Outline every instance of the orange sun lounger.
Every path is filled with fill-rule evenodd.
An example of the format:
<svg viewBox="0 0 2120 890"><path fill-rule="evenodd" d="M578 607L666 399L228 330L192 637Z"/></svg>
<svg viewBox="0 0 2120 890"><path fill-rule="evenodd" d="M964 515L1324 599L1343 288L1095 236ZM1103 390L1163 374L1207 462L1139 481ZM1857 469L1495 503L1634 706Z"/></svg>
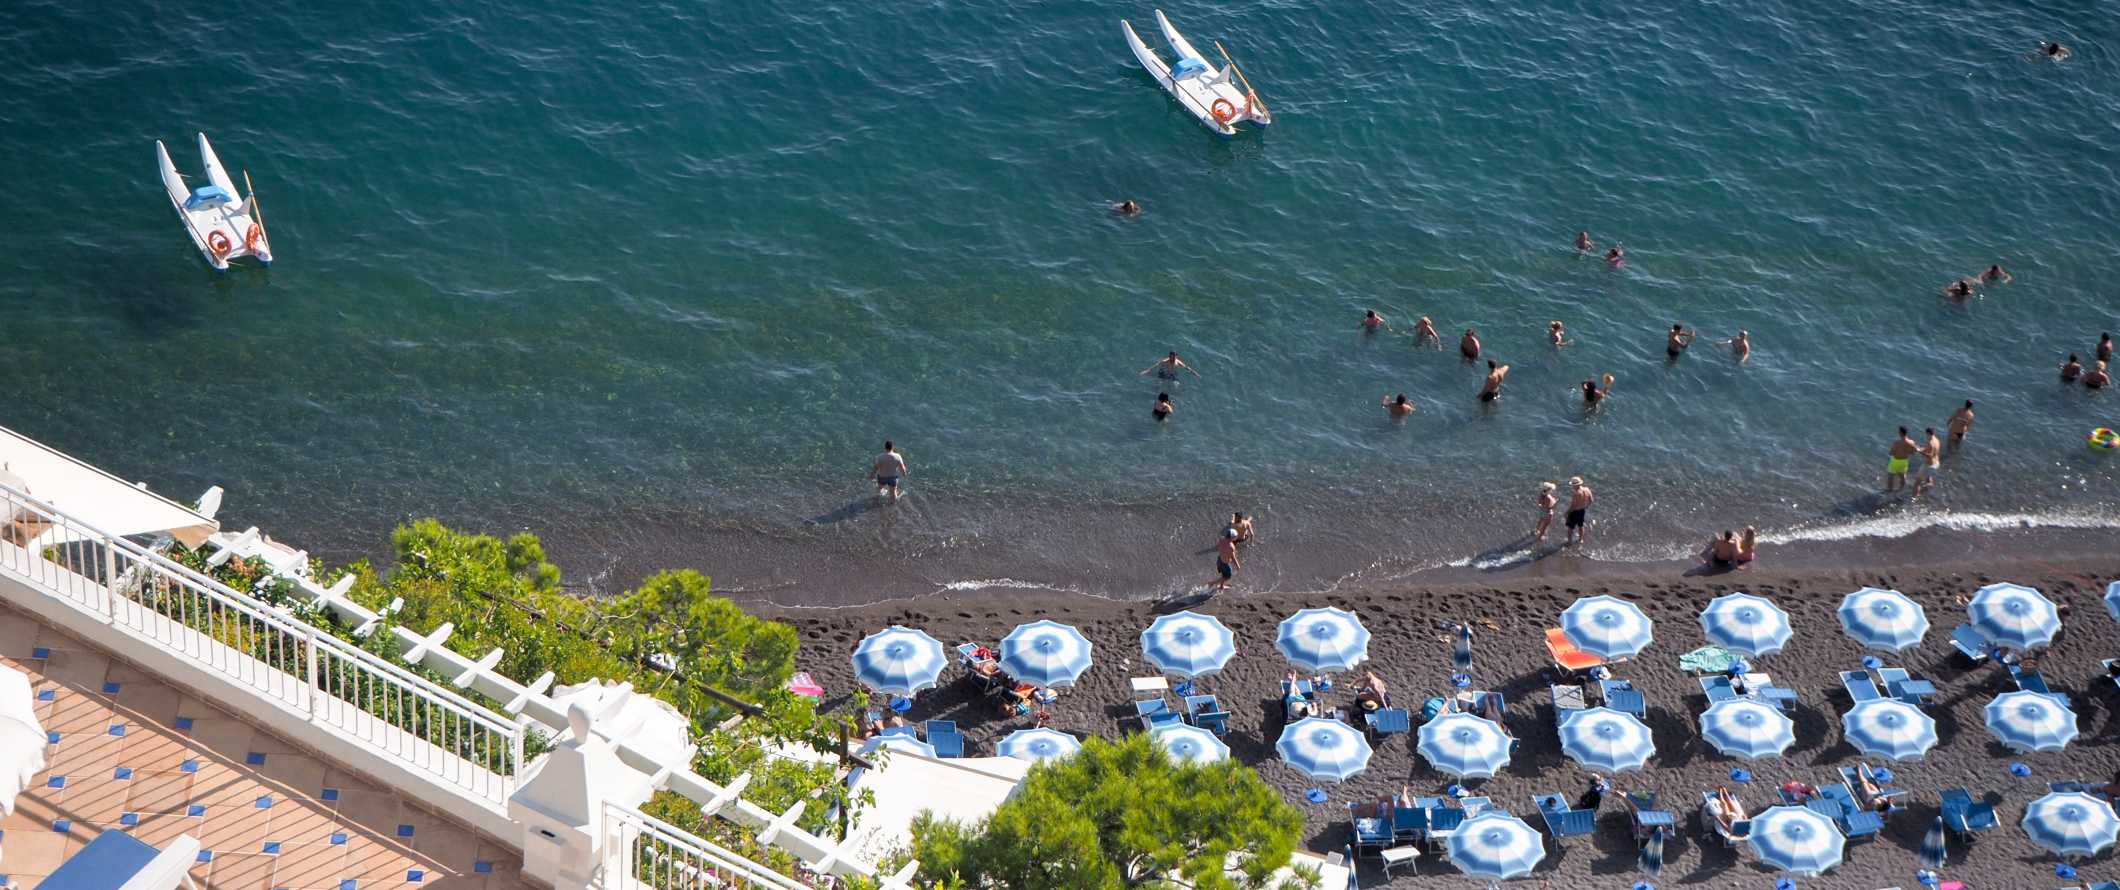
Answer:
<svg viewBox="0 0 2120 890"><path fill-rule="evenodd" d="M1553 662L1558 667L1569 672L1581 672L1604 664L1603 659L1577 648L1573 642L1569 640L1561 628L1555 627L1546 629L1546 643Z"/></svg>

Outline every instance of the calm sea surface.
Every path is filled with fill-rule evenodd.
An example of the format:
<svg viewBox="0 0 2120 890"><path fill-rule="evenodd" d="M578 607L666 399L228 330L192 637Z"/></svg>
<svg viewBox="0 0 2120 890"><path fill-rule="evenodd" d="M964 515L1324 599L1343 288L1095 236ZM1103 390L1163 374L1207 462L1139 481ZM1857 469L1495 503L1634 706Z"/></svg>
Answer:
<svg viewBox="0 0 2120 890"><path fill-rule="evenodd" d="M1199 46L1228 45L1276 112L1271 132L1219 141L1181 112L1130 59L1117 28L1128 17L1157 45L1150 6L1107 3L360 3L0 4L0 146L15 183L0 266L1 423L178 496L228 485L228 520L338 557L379 551L390 524L413 515L545 534L579 580L609 587L665 565L707 568L727 590L825 604L1007 583L1150 597L1205 580L1219 515L1257 511L1265 532L1241 580L1257 588L1317 588L1454 563L1491 567L1521 559L1535 483L1585 474L1601 495L1593 559L1668 558L1721 528L1757 524L1771 540L1903 535L1925 526L2120 525L2120 464L2083 447L2089 428L2120 425L2120 395L2058 386L2053 366L2120 325L2120 22L2100 3L1786 2L1222 2L1166 10ZM256 179L279 264L214 274L181 234L151 167L154 139L196 175L195 130ZM1894 425L1937 425L1967 397L1981 419L1934 503L1909 507L1873 499ZM1400 336L1359 334L1361 309L1377 308L1403 333L1424 313L1452 336L1471 325L1513 370L1498 407L1477 404L1480 370ZM898 439L914 469L906 502L872 509L861 476L883 437ZM1202 371L1170 387L1179 413L1160 427L1148 418L1158 383L1134 373L1171 348ZM2018 278L1968 306L1942 303L1938 288L1996 261ZM1576 229L1628 246L1622 271L1569 249ZM1572 387L1606 370L1619 377L1608 405L1586 416ZM1659 332L1678 321L1703 332L1693 354L1667 365ZM2065 65L2028 61L2026 50L2057 36L2078 50ZM1742 327L1758 350L1743 368L1712 342ZM1421 410L1391 423L1377 400L1404 390ZM1543 340L1548 319L1564 319L1576 345L1555 353ZM1131 220L1106 212L1123 197L1147 208Z"/></svg>

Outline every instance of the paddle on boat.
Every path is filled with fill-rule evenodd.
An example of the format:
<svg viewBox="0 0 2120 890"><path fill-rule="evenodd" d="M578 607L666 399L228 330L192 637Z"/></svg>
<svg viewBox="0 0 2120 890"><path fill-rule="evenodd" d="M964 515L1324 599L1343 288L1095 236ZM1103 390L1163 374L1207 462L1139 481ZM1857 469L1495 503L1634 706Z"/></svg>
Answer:
<svg viewBox="0 0 2120 890"><path fill-rule="evenodd" d="M1175 99L1211 131L1224 136L1236 135L1238 125L1265 126L1271 124L1271 116L1243 74L1217 43L1226 67L1216 67L1175 30L1161 11L1154 13L1159 28L1177 58L1176 64L1167 64L1142 41L1129 22L1122 20L1122 31L1137 60Z"/></svg>
<svg viewBox="0 0 2120 890"><path fill-rule="evenodd" d="M250 255L268 266L273 259L253 188L249 198L240 198L204 134L199 133L198 144L207 182L195 189L189 188L175 167L163 143L157 140L156 150L160 176L170 199L194 244L216 270L228 270L231 259Z"/></svg>

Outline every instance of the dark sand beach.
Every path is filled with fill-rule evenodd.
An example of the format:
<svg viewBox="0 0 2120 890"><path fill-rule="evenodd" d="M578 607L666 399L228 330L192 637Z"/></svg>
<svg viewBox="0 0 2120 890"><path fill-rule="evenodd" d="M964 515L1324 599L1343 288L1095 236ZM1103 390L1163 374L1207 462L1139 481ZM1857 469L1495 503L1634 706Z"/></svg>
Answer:
<svg viewBox="0 0 2120 890"><path fill-rule="evenodd" d="M1835 672L1859 668L1863 651L1841 631L1833 612L1843 594L1865 585L1896 588L1924 605L1933 626L1923 646L1883 660L1935 681L1941 694L1928 705L1942 740L1924 759L1891 764L1899 786L1911 790L1911 809L1891 817L1880 837L1849 843L1844 864L1800 886L1846 888L1916 887L1917 850L1937 811L1938 789L1959 785L1997 798L2002 824L1966 846L1955 839L1944 877L1972 888L2045 888L2120 878L2112 852L2079 864L2078 879L2056 879L2053 859L2016 828L2023 806L2057 780L2107 780L2120 770L2120 705L2098 662L2120 655L2120 627L2099 603L2105 584L2120 577L2120 554L2089 558L2024 555L2003 561L1920 569L1791 569L1790 551L1779 551L1780 564L1721 575L1687 575L1685 565L1643 565L1569 579L1508 575L1482 584L1450 580L1326 594L1227 594L1193 607L1224 620L1237 634L1239 653L1226 670L1202 681L1234 714L1227 740L1234 753L1306 811L1305 844L1314 851L1335 851L1348 841L1348 802L1370 801L1410 784L1416 793L1435 794L1452 781L1415 755L1410 734L1382 741L1367 771L1328 790L1330 802L1309 806L1302 793L1321 784L1278 762L1271 748L1283 724L1277 686L1287 667L1272 643L1278 621L1302 607L1333 605L1357 611L1373 635L1369 661L1405 706L1448 692L1450 621L1469 620L1478 628L1472 685L1507 695L1507 728L1522 741L1507 770L1471 787L1538 827L1532 794L1556 790L1574 798L1591 776L1561 754L1552 720L1542 632L1575 597L1606 592L1633 600L1656 622L1656 643L1616 672L1645 693L1658 752L1647 770L1620 775L1617 789L1655 792L1677 812L1681 832L1669 841L1659 886L1771 887L1775 875L1700 827L1698 792L1730 784L1755 811L1773 801L1775 786L1792 779L1823 785L1861 756L1841 738L1840 715L1850 707ZM866 633L895 622L923 628L947 644L996 641L1018 623L1047 617L1077 625L1095 644L1096 666L1052 707L1052 726L1069 732L1111 736L1132 731L1127 678L1153 673L1140 656L1138 634L1166 606L1027 591L947 595L845 609L785 609L775 614L800 628L808 669L837 701L852 687L846 653ZM1772 597L1791 613L1796 635L1786 651L1756 660L1756 666L1801 695L1793 713L1798 743L1783 757L1750 764L1723 756L1699 740L1696 719L1707 704L1695 680L1677 669L1677 656L1704 644L1696 615L1712 597L1736 590ZM2073 700L2082 734L2063 751L2016 756L1994 743L1981 711L1992 697L2014 687L1994 665L1972 666L1948 646L1947 633L1964 618L1964 602L1978 586L2000 580L2032 585L2071 610L2057 643L2030 661ZM1608 796L1593 835L1554 842L1538 870L1512 887L1629 887L1640 878L1623 806ZM909 718L955 718L966 731L976 757L1028 718L1003 719L952 670L941 687L922 694ZM1372 862L1363 868L1363 886L1481 887L1445 863L1423 859L1418 878L1401 869L1389 883ZM1755 775L1748 787L1731 784L1727 774L1742 765ZM1352 691L1346 683L1327 695L1328 704L1348 705ZM2033 768L2027 779L2009 775L2013 760Z"/></svg>

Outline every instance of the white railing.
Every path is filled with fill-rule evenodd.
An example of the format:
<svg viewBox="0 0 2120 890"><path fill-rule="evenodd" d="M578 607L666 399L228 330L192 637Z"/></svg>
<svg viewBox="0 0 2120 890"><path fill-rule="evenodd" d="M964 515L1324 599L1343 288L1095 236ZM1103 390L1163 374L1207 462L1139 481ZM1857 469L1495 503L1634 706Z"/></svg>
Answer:
<svg viewBox="0 0 2120 890"><path fill-rule="evenodd" d="M288 610L248 596L125 538L109 535L7 485L0 484L0 568L141 638L236 681L267 700L415 767L503 811L523 765L524 726L299 620Z"/></svg>
<svg viewBox="0 0 2120 890"><path fill-rule="evenodd" d="M603 815L604 860L598 883L603 890L710 890L734 887L768 888L772 890L804 890L811 886L770 870L742 856L633 809L606 802Z"/></svg>

